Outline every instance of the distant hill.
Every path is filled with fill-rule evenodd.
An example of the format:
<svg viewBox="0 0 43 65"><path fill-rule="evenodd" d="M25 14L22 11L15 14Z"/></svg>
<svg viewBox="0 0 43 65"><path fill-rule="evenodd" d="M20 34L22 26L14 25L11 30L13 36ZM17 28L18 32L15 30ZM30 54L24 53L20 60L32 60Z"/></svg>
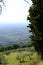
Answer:
<svg viewBox="0 0 43 65"><path fill-rule="evenodd" d="M28 32L30 31L29 30L26 26L28 25L22 24L5 24L7 25L4 24L2 25L0 25L0 46L5 45L16 44L14 43L22 44L28 42L30 42L30 38L28 37L32 34Z"/></svg>

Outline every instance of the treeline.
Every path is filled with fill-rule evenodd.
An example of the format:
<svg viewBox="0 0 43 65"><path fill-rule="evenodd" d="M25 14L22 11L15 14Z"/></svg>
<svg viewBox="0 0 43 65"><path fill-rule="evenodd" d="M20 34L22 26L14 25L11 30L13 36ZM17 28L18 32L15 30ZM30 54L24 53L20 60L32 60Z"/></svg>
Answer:
<svg viewBox="0 0 43 65"><path fill-rule="evenodd" d="M11 50L19 48L23 48L30 47L33 45L31 44L27 43L22 45L16 44L15 44L7 46L0 46L0 52Z"/></svg>

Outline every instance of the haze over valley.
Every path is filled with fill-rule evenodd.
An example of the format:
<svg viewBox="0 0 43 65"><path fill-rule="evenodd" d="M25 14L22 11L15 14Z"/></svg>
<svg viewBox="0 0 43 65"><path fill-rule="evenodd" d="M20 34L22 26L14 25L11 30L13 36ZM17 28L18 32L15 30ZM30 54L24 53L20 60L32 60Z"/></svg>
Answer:
<svg viewBox="0 0 43 65"><path fill-rule="evenodd" d="M32 34L30 32L29 34L29 29L27 28L27 24L0 24L0 46L13 44L23 44L29 42L30 42L30 38L28 37Z"/></svg>

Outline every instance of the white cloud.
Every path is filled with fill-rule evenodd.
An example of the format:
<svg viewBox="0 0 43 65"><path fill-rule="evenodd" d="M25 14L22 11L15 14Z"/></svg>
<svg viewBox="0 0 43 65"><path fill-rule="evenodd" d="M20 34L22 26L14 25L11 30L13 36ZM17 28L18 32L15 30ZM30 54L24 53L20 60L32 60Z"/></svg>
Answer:
<svg viewBox="0 0 43 65"><path fill-rule="evenodd" d="M3 5L3 11L1 16L0 14L0 23L12 23L23 22L24 21L25 22L28 14L28 10L29 6L24 0L7 0L5 4L6 4L6 10Z"/></svg>

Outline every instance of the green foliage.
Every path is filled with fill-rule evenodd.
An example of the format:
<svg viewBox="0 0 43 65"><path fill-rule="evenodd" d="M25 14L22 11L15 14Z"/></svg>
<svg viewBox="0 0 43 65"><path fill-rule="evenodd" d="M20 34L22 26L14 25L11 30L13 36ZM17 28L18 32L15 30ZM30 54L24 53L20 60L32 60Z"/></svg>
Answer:
<svg viewBox="0 0 43 65"><path fill-rule="evenodd" d="M31 30L29 31L32 32L31 39L32 42L34 46L36 51L40 54L43 55L43 0L32 0L33 3L29 10L29 14L27 18L27 21L28 19L30 23L28 27L30 27Z"/></svg>
<svg viewBox="0 0 43 65"><path fill-rule="evenodd" d="M7 65L7 61L4 55L2 54L0 54L0 64L3 65Z"/></svg>
<svg viewBox="0 0 43 65"><path fill-rule="evenodd" d="M24 43L22 46L22 48L30 47L34 46L32 44L28 42L29 43Z"/></svg>
<svg viewBox="0 0 43 65"><path fill-rule="evenodd" d="M25 56L23 55L24 56L17 55L16 59L19 60L20 63L26 62L24 60Z"/></svg>
<svg viewBox="0 0 43 65"><path fill-rule="evenodd" d="M15 44L7 46L4 46L0 47L0 52L11 50L18 49L19 48L23 48L32 47L34 46L30 43L25 43L21 45L17 44ZM8 53L9 55L9 52ZM6 52L6 54L7 54L7 53Z"/></svg>
<svg viewBox="0 0 43 65"><path fill-rule="evenodd" d="M32 56L30 53L31 53L31 51L24 50L26 51L20 51L22 52L16 51L17 52L12 52L7 56L6 54L7 61L8 59L8 64L6 65L38 65L39 61L39 59L36 52L35 51ZM30 56L29 58L29 54L30 54ZM32 59L30 59L31 56Z"/></svg>
<svg viewBox="0 0 43 65"><path fill-rule="evenodd" d="M0 52L5 51L6 51L19 48L20 46L17 44L12 44L14 45L4 46L0 47Z"/></svg>

